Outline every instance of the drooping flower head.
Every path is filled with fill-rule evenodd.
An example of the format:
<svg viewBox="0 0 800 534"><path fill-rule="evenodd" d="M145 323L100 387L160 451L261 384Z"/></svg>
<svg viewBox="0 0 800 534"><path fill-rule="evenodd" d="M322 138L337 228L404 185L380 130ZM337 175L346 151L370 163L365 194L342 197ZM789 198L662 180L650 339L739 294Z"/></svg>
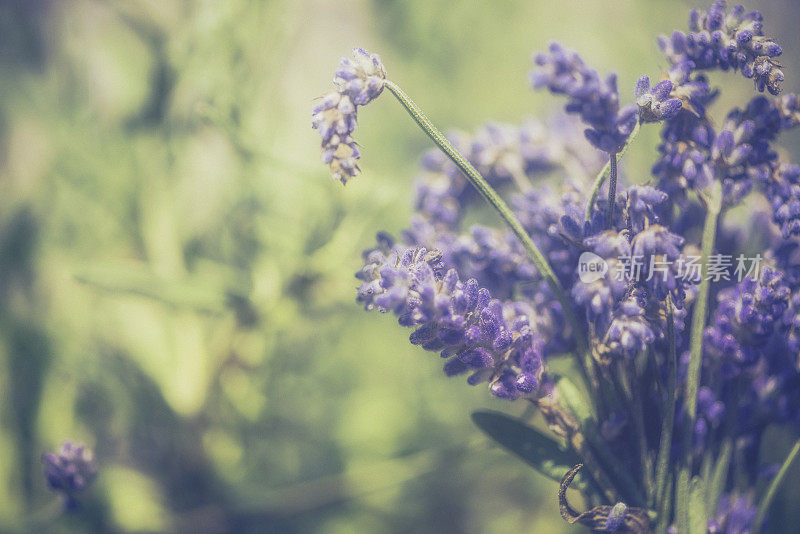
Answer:
<svg viewBox="0 0 800 534"><path fill-rule="evenodd" d="M312 126L320 133L322 148L322 161L330 166L332 177L344 184L359 173L359 168L357 163L361 155L357 144L352 137L357 123L357 107L366 105L380 95L385 85L386 72L378 56L367 52L361 48L355 48L353 52L353 59L343 57L335 74L334 83L337 89L322 96L312 110Z"/></svg>

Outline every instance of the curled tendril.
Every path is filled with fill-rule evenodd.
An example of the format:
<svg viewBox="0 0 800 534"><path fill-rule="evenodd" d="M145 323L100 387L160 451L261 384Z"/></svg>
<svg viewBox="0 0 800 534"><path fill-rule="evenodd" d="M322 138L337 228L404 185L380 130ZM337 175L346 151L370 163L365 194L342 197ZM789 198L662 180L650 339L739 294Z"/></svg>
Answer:
<svg viewBox="0 0 800 534"><path fill-rule="evenodd" d="M593 532L611 532L633 534L650 534L650 520L646 510L640 508L628 507L621 503L613 506L609 505L600 505L581 513L571 507L566 499L566 492L583 464L577 464L566 473L561 482L558 493L559 507L563 519L571 524L577 523L591 528Z"/></svg>

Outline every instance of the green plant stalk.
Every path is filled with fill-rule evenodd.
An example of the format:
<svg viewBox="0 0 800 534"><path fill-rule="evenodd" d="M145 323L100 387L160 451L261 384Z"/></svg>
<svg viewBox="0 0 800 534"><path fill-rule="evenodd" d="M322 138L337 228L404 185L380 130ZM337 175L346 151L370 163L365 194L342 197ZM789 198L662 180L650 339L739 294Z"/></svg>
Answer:
<svg viewBox="0 0 800 534"><path fill-rule="evenodd" d="M638 440L638 449L640 459L643 487L648 498L653 494L652 465L652 460L649 455L649 451L645 427L644 412L642 404L643 397L641 379L641 375L638 371L637 360L642 358L638 358L629 364L629 369L628 378L630 386L634 425ZM649 356L649 351L645 351L644 354L638 355L645 357Z"/></svg>
<svg viewBox="0 0 800 534"><path fill-rule="evenodd" d="M499 214L520 242L528 255L551 289L563 308L563 312L575 335L579 351L583 358L578 361L585 378L589 383L589 363L588 341L573 310L571 301L555 275L547 260L537 247L507 204L470 163L446 138L432 123L412 99L396 84L387 80L384 85L397 99L420 127L462 172L483 197Z"/></svg>
<svg viewBox="0 0 800 534"><path fill-rule="evenodd" d="M585 210L585 221L590 221L592 210L602 188L606 180L609 176L611 172L611 160L609 160L597 176L590 192L589 198ZM640 127L638 120L622 149L615 155L615 159L621 157L629 148L639 133Z"/></svg>
<svg viewBox="0 0 800 534"><path fill-rule="evenodd" d="M731 437L727 437L721 446L717 461L710 474L710 479L707 483L707 494L706 498L707 502L706 507L709 513L714 513L717 507L720 498L725 488L732 455L733 446Z"/></svg>
<svg viewBox="0 0 800 534"><path fill-rule="evenodd" d="M766 493L759 506L758 512L753 527L753 534L759 534L761 527L775 497L790 468L800 453L800 440L797 440L793 447L781 466L780 470L772 481Z"/></svg>
<svg viewBox="0 0 800 534"><path fill-rule="evenodd" d="M708 277L702 277L694 307L690 345L690 360L688 365L684 405L686 416L683 429L681 465L678 475L677 500L678 532L688 532L688 513L689 483L691 475L691 436L695 424L702 352L703 334L708 307L709 288L710 284ZM702 239L701 265L706 264L713 251L718 219L721 209L721 182L715 180L712 186L711 194L707 201L707 210Z"/></svg>
<svg viewBox="0 0 800 534"><path fill-rule="evenodd" d="M608 211L608 228L613 228L613 222L615 206L617 181L617 154L611 154L609 160L609 180L608 200L609 204Z"/></svg>
<svg viewBox="0 0 800 534"><path fill-rule="evenodd" d="M668 490L670 481L670 468L669 464L674 422L675 405L677 398L677 358L674 327L674 318L671 298L668 296L665 303L666 307L668 350L667 359L668 369L667 400L664 407L660 440L656 463L656 470L655 495L651 506L658 506L659 518L655 534L665 534L669 524L669 516L672 493Z"/></svg>

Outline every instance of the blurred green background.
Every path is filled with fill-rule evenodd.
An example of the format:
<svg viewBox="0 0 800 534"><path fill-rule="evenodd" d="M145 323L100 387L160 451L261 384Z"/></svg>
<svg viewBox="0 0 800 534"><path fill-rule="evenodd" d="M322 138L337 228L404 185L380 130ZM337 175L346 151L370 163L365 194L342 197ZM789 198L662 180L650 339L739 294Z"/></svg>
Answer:
<svg viewBox="0 0 800 534"><path fill-rule="evenodd" d="M388 95L361 111L357 139L364 146L363 174L345 189L331 180L319 159L318 134L309 127L312 99L330 88L337 60L357 44L381 55L391 76L442 126L472 130L488 119L518 123L528 116L546 116L562 103L527 88L530 54L554 38L578 50L602 72L617 70L624 101L640 73L657 77L662 67L654 36L685 27L688 2L553 0L454 3L442 0L299 1L199 0L3 0L0 4L0 531L8 531L55 499L41 477L40 454L70 437L95 449L101 471L81 510L50 527L52 532L398 532L573 532L559 518L554 485L488 442L470 423L469 412L482 407L521 413L524 407L492 400L485 390L443 378L437 358L413 347L391 318L364 313L354 301L359 255L380 228L396 233L407 224L416 160L429 143ZM800 41L795 26L799 9L789 0L747 5L765 12L768 32L784 46L788 90L797 90ZM649 128L624 162L633 181L646 180L658 133ZM726 99L751 93L748 81L728 77Z"/></svg>

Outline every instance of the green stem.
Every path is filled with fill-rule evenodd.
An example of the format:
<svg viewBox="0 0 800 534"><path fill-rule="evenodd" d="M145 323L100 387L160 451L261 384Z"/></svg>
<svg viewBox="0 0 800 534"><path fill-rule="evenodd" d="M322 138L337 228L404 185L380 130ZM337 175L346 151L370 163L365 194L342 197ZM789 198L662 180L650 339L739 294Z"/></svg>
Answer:
<svg viewBox="0 0 800 534"><path fill-rule="evenodd" d="M708 307L708 302L710 281L708 276L704 276L700 283L694 307L690 345L690 358L687 373L684 402L685 416L683 430L681 467L678 476L678 485L677 489L679 514L678 521L678 531L685 532L681 529L684 519L686 523L682 526L688 527L688 508L689 480L691 476L691 440L695 424L698 392L702 357L703 334ZM702 239L701 265L707 264L713 251L718 219L721 208L721 182L715 181L712 186L711 194L707 202L707 210Z"/></svg>
<svg viewBox="0 0 800 534"><path fill-rule="evenodd" d="M641 361L641 357L648 357L650 354L648 350L629 363L629 381L631 392L634 423L638 439L638 445L642 476L642 482L648 499L653 493L652 465L645 426L643 403L644 396L642 390L642 373L639 372L637 361Z"/></svg>
<svg viewBox="0 0 800 534"><path fill-rule="evenodd" d="M765 519L773 500L777 493L790 468L800 453L800 440L797 440L786 459L784 461L779 471L771 483L759 507L755 522L753 528L753 534L758 534Z"/></svg>
<svg viewBox="0 0 800 534"><path fill-rule="evenodd" d="M588 342L572 307L572 302L556 277L547 260L537 247L507 204L470 163L446 138L432 123L412 99L396 84L387 80L384 85L397 99L420 127L462 172L483 197L499 214L520 242L528 255L553 292L560 304L576 339L579 351L585 358L588 354ZM578 360L586 377L589 372L586 366L586 360Z"/></svg>
<svg viewBox="0 0 800 534"><path fill-rule="evenodd" d="M617 182L617 154L611 154L609 161L610 166L608 200L609 204L608 211L609 209L608 218L608 228L613 229L613 221L615 206L615 202Z"/></svg>
<svg viewBox="0 0 800 534"><path fill-rule="evenodd" d="M585 211L585 221L590 221L593 208L596 201L602 188L611 171L611 160L609 160L597 176L591 190ZM625 144L616 157L621 157L628 149L638 134L640 129L640 124L638 120L635 126L628 138Z"/></svg>
<svg viewBox="0 0 800 534"><path fill-rule="evenodd" d="M669 346L667 355L668 375L667 393L668 398L664 407L661 433L656 465L656 491L653 505L658 507L659 514L656 534L665 534L669 524L669 516L671 504L671 494L669 490L670 478L669 464L674 422L675 407L677 396L677 357L672 300L668 295L665 303L666 307L666 317L667 337Z"/></svg>

